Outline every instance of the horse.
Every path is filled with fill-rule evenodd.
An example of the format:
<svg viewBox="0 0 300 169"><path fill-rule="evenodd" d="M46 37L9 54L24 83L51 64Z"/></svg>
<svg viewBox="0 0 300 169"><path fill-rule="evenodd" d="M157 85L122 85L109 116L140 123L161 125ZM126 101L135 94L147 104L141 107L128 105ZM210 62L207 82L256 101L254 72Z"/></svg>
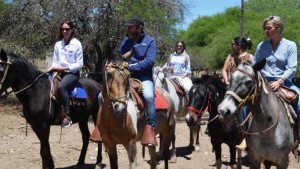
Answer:
<svg viewBox="0 0 300 169"><path fill-rule="evenodd" d="M51 83L47 74L37 69L29 62L26 59L12 53L8 54L1 48L0 55L0 73L1 83L0 94L8 88L11 87L13 91L23 107L23 114L26 120L31 126L34 132L37 136L40 142L41 147L40 149L40 153L42 160L42 169L55 169L54 164L50 149L49 141L50 127L52 125L61 125L62 117L63 116L59 109L58 103L52 101L50 93L51 93ZM96 121L98 109L98 104L97 97L98 93L102 91L102 86L93 80L87 79L80 79L79 82L83 87L88 97L80 102L84 105L70 105L70 116L73 122L74 123L78 123L82 136L82 147L77 166L83 166L85 162L85 158L89 141L90 133L88 127L89 116L92 115L94 122ZM102 154L101 156L102 145L98 143L98 150L97 163L102 162Z"/></svg>
<svg viewBox="0 0 300 169"><path fill-rule="evenodd" d="M249 61L240 63L237 68L232 74L231 85L218 109L220 120L231 118L236 118L237 113L241 107L246 104L249 107L252 114L252 119L249 125L248 131L244 131L248 149L248 155L251 169L260 168L260 163L263 162L266 168L269 169L273 165L277 166L278 169L287 169L289 162L289 153L291 152L293 145L293 126L289 121L285 104L275 93L268 84L267 80L263 77L259 71L264 67L266 60L264 59L254 65Z"/></svg>
<svg viewBox="0 0 300 169"><path fill-rule="evenodd" d="M166 77L166 74L160 66L156 66L154 69L154 73L153 77L155 82L155 85L163 88L167 91L168 91L174 101L175 107L175 114L177 121L181 118L186 116L188 111L187 112L188 100L185 95L178 93L175 87L168 77ZM193 126L189 126L190 132L189 148L193 149L198 150L200 149L199 145L200 145L199 141L200 123L197 123L197 124ZM176 150L175 141L175 137L173 141L172 139L172 149L171 160L172 162L176 162ZM194 134L196 134L196 142L194 146L194 143Z"/></svg>
<svg viewBox="0 0 300 169"><path fill-rule="evenodd" d="M137 99L130 88L134 85L130 84L131 79L127 61L120 53L121 52L114 51L105 63L103 74L103 90L102 95L101 104L106 106L100 106L97 123L98 128L101 134L102 141L107 151L110 161L111 168L116 169L118 168L116 144L122 144L127 151L131 169L136 168L137 166L137 148L136 144L141 138L144 129L146 117L144 111L140 111L139 107L135 101ZM164 164L166 169L168 168L169 150L169 145L170 147L172 137L174 137L175 133L174 102L173 103L170 95L162 88L156 87L156 90L163 95L169 105L167 109L166 108L160 109L156 108L156 123L157 125L155 130L156 134L160 134L164 146L163 151ZM152 169L156 168L157 164L156 157L156 150L155 146L148 146L151 163L150 164Z"/></svg>
<svg viewBox="0 0 300 169"><path fill-rule="evenodd" d="M193 78L193 85L189 92L189 101L187 121L188 125L193 125L197 124L203 113L207 111L209 112L209 118L207 124L211 139L211 143L215 152L216 166L219 169L220 169L222 164L221 155L222 150L221 145L223 142L229 146L230 156L230 160L229 164L233 167L237 164L235 159L236 155L236 146L240 139L238 130L235 126L234 120L230 122L231 125L230 128L223 128L223 127L218 117L218 106L223 99L227 88L225 84L217 77L208 75L204 75L200 78Z"/></svg>

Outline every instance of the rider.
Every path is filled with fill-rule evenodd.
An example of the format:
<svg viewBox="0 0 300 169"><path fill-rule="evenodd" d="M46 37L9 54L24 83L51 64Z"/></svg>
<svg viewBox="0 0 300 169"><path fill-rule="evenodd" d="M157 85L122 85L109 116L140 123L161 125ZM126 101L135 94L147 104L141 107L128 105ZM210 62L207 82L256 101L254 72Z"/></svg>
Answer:
<svg viewBox="0 0 300 169"><path fill-rule="evenodd" d="M224 65L222 71L222 77L224 82L228 87L230 84L230 77L231 73L235 70L238 64L242 61L247 61L245 60L253 61L253 55L247 52L246 51L246 50L251 48L252 47L252 43L250 39L247 39L244 37L237 36L232 40L231 45L232 49L232 53L228 55L227 59L225 60ZM249 112L248 106L244 106L242 110L241 117L242 122L246 117ZM235 147L237 148L244 151L247 147L247 145L245 139L243 139L241 143Z"/></svg>
<svg viewBox="0 0 300 169"><path fill-rule="evenodd" d="M268 38L268 40L261 42L257 47L256 52L254 56L254 63L266 58L266 63L264 67L261 71L263 75L268 81L272 89L275 91L283 84L288 87L294 90L298 93L297 103L295 103L294 108L297 114L297 119L298 139L300 139L300 98L299 100L300 91L298 87L293 84L293 78L294 78L298 62L297 59L298 56L297 51L297 47L295 42L288 40L282 37L282 32L284 28L284 23L282 19L278 16L272 16L265 19L262 26ZM300 145L298 145L298 151L300 151Z"/></svg>
<svg viewBox="0 0 300 169"><path fill-rule="evenodd" d="M167 73L168 71L171 75L170 79L171 78L176 78L178 79L180 84L184 89L186 94L188 94L189 91L193 84L190 78L191 72L190 62L190 58L188 54L186 52L186 47L184 42L182 41L178 41L175 45L175 51L169 57L166 67Z"/></svg>
<svg viewBox="0 0 300 169"><path fill-rule="evenodd" d="M68 127L72 125L72 122L69 116L70 110L69 97L68 92L72 86L73 86L78 82L79 78L79 72L83 65L83 53L82 46L79 40L74 37L75 31L74 24L70 21L64 21L60 26L56 38L56 43L55 43L53 59L52 66L49 70L53 70L57 72L61 73L62 79L58 87L59 101L62 105L64 109L65 115L66 116L63 120L62 125L64 127Z"/></svg>
<svg viewBox="0 0 300 169"><path fill-rule="evenodd" d="M156 58L156 44L154 38L150 36L144 32L144 21L139 17L133 17L127 21L125 25L127 28L127 33L121 43L119 49L123 55L132 50L132 55L128 62L129 64L129 70L131 74L131 77L138 79L142 82L142 94L144 98L147 116L146 124L144 130L141 141L141 145L152 146L157 145L155 134L155 129L156 125L155 118L156 108L155 110L154 95L153 68L155 64Z"/></svg>

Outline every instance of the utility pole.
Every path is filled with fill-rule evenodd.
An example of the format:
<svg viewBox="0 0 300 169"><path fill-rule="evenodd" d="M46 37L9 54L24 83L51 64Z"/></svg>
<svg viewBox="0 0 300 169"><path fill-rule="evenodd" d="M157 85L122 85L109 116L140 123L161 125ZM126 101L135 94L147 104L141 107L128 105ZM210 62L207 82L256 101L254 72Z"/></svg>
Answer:
<svg viewBox="0 0 300 169"><path fill-rule="evenodd" d="M240 26L240 37L244 36L243 35L244 29L244 0L241 0L241 11Z"/></svg>

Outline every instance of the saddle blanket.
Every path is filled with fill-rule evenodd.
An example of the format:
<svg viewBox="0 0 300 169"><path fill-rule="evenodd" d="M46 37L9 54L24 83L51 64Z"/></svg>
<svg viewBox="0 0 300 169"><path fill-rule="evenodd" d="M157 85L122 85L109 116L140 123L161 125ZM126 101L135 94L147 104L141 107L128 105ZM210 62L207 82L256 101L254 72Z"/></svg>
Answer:
<svg viewBox="0 0 300 169"><path fill-rule="evenodd" d="M68 91L69 95L69 97L71 97L81 99L86 99L87 97L87 95L84 89L83 88L83 87L78 81L74 87L73 87L71 91ZM53 77L51 73L48 73L49 79L51 83L51 86L54 86ZM54 92L53 89L54 91L54 87L52 87L52 91L50 92Z"/></svg>
<svg viewBox="0 0 300 169"><path fill-rule="evenodd" d="M155 104L156 110L164 110L169 108L169 105L165 97L160 93L156 90L155 91Z"/></svg>

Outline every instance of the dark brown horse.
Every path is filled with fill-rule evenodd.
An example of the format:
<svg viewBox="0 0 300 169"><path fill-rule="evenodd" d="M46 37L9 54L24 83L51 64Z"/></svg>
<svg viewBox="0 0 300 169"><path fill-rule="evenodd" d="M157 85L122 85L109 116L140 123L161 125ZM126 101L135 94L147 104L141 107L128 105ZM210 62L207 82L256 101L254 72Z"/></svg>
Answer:
<svg viewBox="0 0 300 169"><path fill-rule="evenodd" d="M238 129L235 125L233 118L230 123L228 128L223 128L223 127L218 117L218 106L222 101L224 97L226 90L226 86L219 78L212 76L208 75L204 75L199 79L193 79L193 85L189 92L189 105L188 109L190 110L188 115L186 119L188 124L191 125L197 124L202 115L206 110L209 112L208 128L210 135L211 139L211 143L215 152L216 164L217 169L221 169L222 164L221 155L222 149L221 144L225 143L228 145L230 153L230 160L229 164L232 166L236 165L236 146L239 141L239 133Z"/></svg>
<svg viewBox="0 0 300 169"><path fill-rule="evenodd" d="M42 169L55 169L54 164L50 149L49 141L50 125L61 125L62 113L58 113L61 106L54 102L53 103L50 96L51 84L47 73L44 73L35 68L33 65L23 58L12 54L7 55L2 49L0 55L0 77L1 81L0 96L10 86L23 106L23 113L26 120L31 126L40 141L41 147L40 152L42 159ZM83 145L77 165L80 166L84 165L85 158L89 141L90 133L88 127L88 120L91 114L95 123L98 110L98 103L97 96L102 90L102 86L94 80L88 79L80 79L79 81L85 91L87 98L79 100L73 100L81 103L81 104L71 105L70 110L70 116L73 122L74 123L78 123L82 136ZM101 152L101 144L99 144L98 149L97 163L100 163L102 159Z"/></svg>
<svg viewBox="0 0 300 169"><path fill-rule="evenodd" d="M145 123L145 112L140 110L136 104L132 91L130 89L130 73L127 66L127 63L120 53L114 52L110 58L106 61L103 79L103 88L101 105L99 112L97 124L101 134L103 143L105 146L109 156L111 168L116 169L118 168L117 153L116 144L122 144L127 151L130 164L129 163L130 169L137 168L137 149L136 142L141 138ZM167 109L161 109L156 111L156 133L160 133L163 144L163 153L165 165L165 168L168 168L169 150L170 143L175 131L174 106L171 98L166 91L161 88L156 88L158 92L165 97L169 106ZM156 168L157 163L156 160L156 153L155 146L149 146L149 152L151 160L150 164L152 169Z"/></svg>

